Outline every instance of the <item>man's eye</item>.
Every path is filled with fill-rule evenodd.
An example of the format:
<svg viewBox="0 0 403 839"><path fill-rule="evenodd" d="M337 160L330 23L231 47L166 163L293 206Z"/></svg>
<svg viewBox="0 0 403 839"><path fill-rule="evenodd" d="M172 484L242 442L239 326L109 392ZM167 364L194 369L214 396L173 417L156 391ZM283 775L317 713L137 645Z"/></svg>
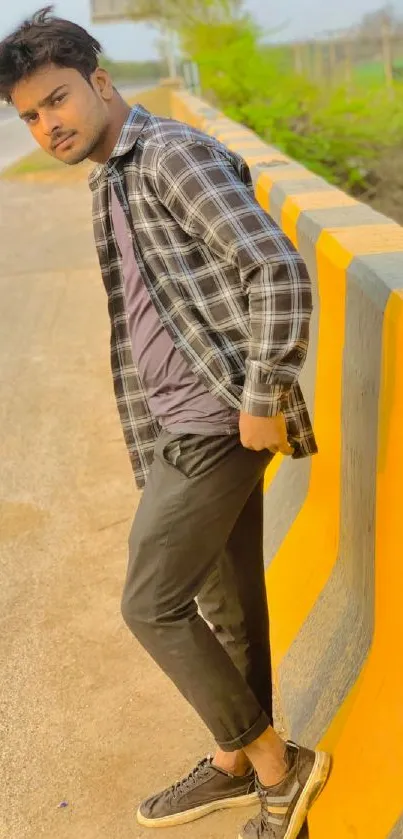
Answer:
<svg viewBox="0 0 403 839"><path fill-rule="evenodd" d="M33 116L26 117L25 122L29 125L30 125L36 122L38 118L38 115L31 115Z"/></svg>
<svg viewBox="0 0 403 839"><path fill-rule="evenodd" d="M58 96L53 99L52 104L55 105L59 104L64 100L66 95L64 94L59 96Z"/></svg>

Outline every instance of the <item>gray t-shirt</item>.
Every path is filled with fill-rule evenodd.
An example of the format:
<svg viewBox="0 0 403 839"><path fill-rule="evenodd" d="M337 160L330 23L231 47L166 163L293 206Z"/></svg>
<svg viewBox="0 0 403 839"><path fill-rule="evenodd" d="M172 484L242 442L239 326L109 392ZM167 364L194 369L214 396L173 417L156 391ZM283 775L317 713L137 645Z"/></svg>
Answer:
<svg viewBox="0 0 403 839"><path fill-rule="evenodd" d="M160 319L146 287L142 280L135 257L125 215L114 188L111 186L111 214L114 231L122 259L123 280L133 358L138 370L152 412L162 427L170 431L200 434L227 434L237 432L239 416L237 411L226 406L210 393L203 383L192 371L183 355L178 351Z"/></svg>

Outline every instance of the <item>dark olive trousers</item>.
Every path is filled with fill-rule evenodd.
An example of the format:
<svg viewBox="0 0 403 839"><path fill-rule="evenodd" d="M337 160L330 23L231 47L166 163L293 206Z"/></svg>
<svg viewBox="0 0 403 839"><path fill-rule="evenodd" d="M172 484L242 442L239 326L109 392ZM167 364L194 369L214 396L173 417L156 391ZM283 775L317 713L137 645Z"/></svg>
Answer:
<svg viewBox="0 0 403 839"><path fill-rule="evenodd" d="M154 462L134 522L129 541L129 564L122 602L123 617L134 635L187 699L209 728L218 744L227 752L250 745L272 722L272 688L268 616L263 557L263 476L271 457L269 452L252 452L242 447L238 435L221 436L177 435L163 432L157 442Z"/></svg>

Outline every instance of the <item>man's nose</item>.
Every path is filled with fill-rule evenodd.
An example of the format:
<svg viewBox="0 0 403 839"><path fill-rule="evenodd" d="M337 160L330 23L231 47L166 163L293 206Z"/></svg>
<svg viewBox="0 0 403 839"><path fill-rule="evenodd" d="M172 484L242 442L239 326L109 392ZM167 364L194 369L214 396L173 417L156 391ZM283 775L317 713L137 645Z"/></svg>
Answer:
<svg viewBox="0 0 403 839"><path fill-rule="evenodd" d="M47 113L42 115L42 125L45 135L50 136L56 131L60 131L62 127L60 118L54 113Z"/></svg>

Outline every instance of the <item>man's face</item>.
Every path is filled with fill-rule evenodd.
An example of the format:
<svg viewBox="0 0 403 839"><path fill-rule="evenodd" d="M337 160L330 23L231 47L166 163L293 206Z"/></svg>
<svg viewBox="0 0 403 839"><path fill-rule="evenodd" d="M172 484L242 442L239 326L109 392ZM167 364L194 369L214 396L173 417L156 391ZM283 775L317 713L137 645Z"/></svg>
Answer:
<svg viewBox="0 0 403 839"><path fill-rule="evenodd" d="M37 143L50 155L67 164L74 165L91 156L103 140L108 130L110 118L109 106L113 95L112 84L106 72L98 68L91 76L91 84L75 69L58 67L54 65L49 65L40 69L16 85L12 92L12 100L21 117L25 121Z"/></svg>

